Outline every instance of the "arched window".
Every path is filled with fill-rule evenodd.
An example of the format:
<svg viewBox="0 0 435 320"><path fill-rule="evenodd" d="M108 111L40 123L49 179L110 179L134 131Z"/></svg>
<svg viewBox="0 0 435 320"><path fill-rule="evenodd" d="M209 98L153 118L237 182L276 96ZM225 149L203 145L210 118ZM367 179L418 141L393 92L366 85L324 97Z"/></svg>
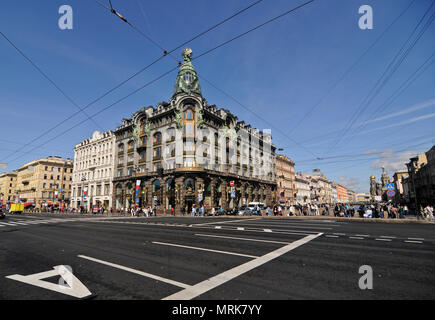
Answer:
<svg viewBox="0 0 435 320"><path fill-rule="evenodd" d="M194 114L193 110L188 107L184 112L184 119L187 120L194 120Z"/></svg>

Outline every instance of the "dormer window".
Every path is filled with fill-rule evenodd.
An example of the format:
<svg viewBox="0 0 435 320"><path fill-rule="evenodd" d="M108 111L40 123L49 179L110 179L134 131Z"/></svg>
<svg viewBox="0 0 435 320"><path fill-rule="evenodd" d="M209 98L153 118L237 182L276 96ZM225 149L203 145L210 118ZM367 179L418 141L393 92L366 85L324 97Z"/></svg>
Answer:
<svg viewBox="0 0 435 320"><path fill-rule="evenodd" d="M184 74L183 79L187 86L190 86L191 85L193 81L193 77L191 73L189 72L188 72Z"/></svg>

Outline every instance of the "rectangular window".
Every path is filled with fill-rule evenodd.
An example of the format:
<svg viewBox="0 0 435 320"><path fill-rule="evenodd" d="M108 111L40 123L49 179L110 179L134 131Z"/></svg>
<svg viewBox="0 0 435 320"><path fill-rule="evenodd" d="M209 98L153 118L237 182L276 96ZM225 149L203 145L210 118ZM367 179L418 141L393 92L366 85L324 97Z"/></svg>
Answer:
<svg viewBox="0 0 435 320"><path fill-rule="evenodd" d="M184 135L187 136L194 136L194 125L189 123L184 125Z"/></svg>
<svg viewBox="0 0 435 320"><path fill-rule="evenodd" d="M192 157L185 157L184 160L184 167L194 167L195 165L195 159Z"/></svg>
<svg viewBox="0 0 435 320"><path fill-rule="evenodd" d="M175 160L173 159L169 160L166 161L167 167L167 169L175 169Z"/></svg>

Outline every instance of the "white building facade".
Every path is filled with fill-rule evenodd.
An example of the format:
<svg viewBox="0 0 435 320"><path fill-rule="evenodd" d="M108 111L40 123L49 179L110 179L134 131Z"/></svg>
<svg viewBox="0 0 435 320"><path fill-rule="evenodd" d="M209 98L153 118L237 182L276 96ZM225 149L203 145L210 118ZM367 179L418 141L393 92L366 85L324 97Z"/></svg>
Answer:
<svg viewBox="0 0 435 320"><path fill-rule="evenodd" d="M73 171L71 207L78 209L82 207L89 212L93 206L102 207L109 211L112 207L112 199L114 168L114 164L115 158L114 154L115 146L115 136L112 131L102 132L95 131L92 137L76 145L74 149L74 166Z"/></svg>

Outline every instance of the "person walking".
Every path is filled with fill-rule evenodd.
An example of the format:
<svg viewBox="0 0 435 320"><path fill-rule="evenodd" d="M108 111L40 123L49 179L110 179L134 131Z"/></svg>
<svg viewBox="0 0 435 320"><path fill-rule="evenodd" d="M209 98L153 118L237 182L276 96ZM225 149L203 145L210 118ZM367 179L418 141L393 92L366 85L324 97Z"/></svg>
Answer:
<svg viewBox="0 0 435 320"><path fill-rule="evenodd" d="M195 217L196 215L196 210L195 205L192 205L192 209L191 213L192 217Z"/></svg>
<svg viewBox="0 0 435 320"><path fill-rule="evenodd" d="M215 209L213 206L211 212L212 216L215 216Z"/></svg>
<svg viewBox="0 0 435 320"><path fill-rule="evenodd" d="M434 221L433 220L433 208L432 206L428 204L424 210L426 220Z"/></svg>

